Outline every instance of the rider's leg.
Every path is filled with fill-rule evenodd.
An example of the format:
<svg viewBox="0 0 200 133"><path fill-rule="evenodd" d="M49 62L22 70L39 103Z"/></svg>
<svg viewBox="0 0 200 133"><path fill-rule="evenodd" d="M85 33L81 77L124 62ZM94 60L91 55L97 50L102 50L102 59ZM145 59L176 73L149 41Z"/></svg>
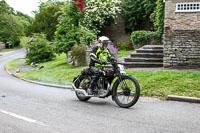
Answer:
<svg viewBox="0 0 200 133"><path fill-rule="evenodd" d="M100 69L96 67L90 67L90 71L95 74L95 76L92 80L89 87L88 92L90 94L93 92L95 83L96 83L99 78L99 77L103 75L103 71Z"/></svg>

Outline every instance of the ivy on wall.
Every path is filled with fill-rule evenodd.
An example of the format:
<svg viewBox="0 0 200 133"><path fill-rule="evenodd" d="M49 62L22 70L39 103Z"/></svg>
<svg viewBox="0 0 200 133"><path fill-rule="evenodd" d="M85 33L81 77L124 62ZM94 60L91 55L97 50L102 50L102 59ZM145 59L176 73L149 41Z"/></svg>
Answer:
<svg viewBox="0 0 200 133"><path fill-rule="evenodd" d="M156 6L157 4L156 9L153 14L155 14L155 19L153 21L154 26L154 30L160 32L160 33L162 37L164 26L164 5L163 0L157 0L156 4Z"/></svg>
<svg viewBox="0 0 200 133"><path fill-rule="evenodd" d="M156 7L153 13L151 13L150 18L154 25L154 30L153 32L147 31L149 32L145 31L136 31L132 32L131 36L131 40L133 44L134 45L138 45L136 44L148 42L149 39L153 39L154 40L158 42L156 43L162 44L162 40L164 28L164 5L163 0L157 0L156 3Z"/></svg>
<svg viewBox="0 0 200 133"><path fill-rule="evenodd" d="M154 10L156 6L156 0L125 0L123 4L123 7L122 14L125 19L126 23L126 28L128 31L132 31L138 29L140 29L140 26L143 21L149 20L149 17L150 15Z"/></svg>

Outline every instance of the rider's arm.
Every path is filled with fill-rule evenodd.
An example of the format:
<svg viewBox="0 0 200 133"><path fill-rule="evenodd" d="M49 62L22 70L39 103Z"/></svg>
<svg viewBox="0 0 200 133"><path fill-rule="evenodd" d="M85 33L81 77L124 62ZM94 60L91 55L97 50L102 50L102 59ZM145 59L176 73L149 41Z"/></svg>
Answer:
<svg viewBox="0 0 200 133"><path fill-rule="evenodd" d="M108 48L109 53L108 54L108 61L110 61L111 55L111 53L109 49Z"/></svg>
<svg viewBox="0 0 200 133"><path fill-rule="evenodd" d="M98 49L97 45L96 47L93 48L90 54L90 59L96 63L101 64L102 64L102 61L98 60L96 53Z"/></svg>

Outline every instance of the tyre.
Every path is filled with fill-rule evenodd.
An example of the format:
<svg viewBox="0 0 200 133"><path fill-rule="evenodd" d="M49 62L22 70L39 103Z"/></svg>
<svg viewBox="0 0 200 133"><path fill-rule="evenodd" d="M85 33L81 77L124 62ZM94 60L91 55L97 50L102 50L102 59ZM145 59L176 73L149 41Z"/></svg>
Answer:
<svg viewBox="0 0 200 133"><path fill-rule="evenodd" d="M79 78L80 79L76 81L75 86L77 88L87 90L87 88L88 88L90 83L89 79L85 76L82 76ZM87 97L79 94L76 92L76 94L77 98L81 101L87 101L92 97Z"/></svg>
<svg viewBox="0 0 200 133"><path fill-rule="evenodd" d="M122 75L122 81L116 80L116 81L113 88L113 94L114 100L116 103L118 105L123 108L128 108L132 106L138 101L140 94L140 87L138 82L134 77L126 75Z"/></svg>

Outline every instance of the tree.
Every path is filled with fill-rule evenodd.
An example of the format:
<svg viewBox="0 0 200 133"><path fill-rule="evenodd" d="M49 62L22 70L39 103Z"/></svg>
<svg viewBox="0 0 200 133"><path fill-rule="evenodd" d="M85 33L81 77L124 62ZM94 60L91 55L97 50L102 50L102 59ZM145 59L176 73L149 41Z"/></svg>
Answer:
<svg viewBox="0 0 200 133"><path fill-rule="evenodd" d="M5 0L1 0L0 3L0 14L14 14L14 9L7 4Z"/></svg>
<svg viewBox="0 0 200 133"><path fill-rule="evenodd" d="M103 26L111 24L115 19L121 11L121 10L120 6L121 2L120 0L104 0L100 1L94 0L87 0L86 5L87 6L83 9L84 13L84 18L82 22L82 25L86 28L92 31L97 34L101 31L100 30Z"/></svg>
<svg viewBox="0 0 200 133"><path fill-rule="evenodd" d="M56 50L57 53L63 53L63 52L67 54L67 52L71 50L71 48L75 45L79 45L81 44L86 45L90 45L90 43L91 41L96 39L96 36L92 33L89 31L82 28L79 24L80 20L81 22L82 15L80 10L76 3L71 3L65 2L64 6L61 9L61 14L59 18L58 19L59 23L57 29L55 33L55 41L54 43Z"/></svg>
<svg viewBox="0 0 200 133"><path fill-rule="evenodd" d="M28 26L32 24L33 18L19 11L16 11L15 17L16 16L20 24L21 23L23 26L23 34L27 35L28 37L27 32L26 30Z"/></svg>
<svg viewBox="0 0 200 133"><path fill-rule="evenodd" d="M154 10L156 6L155 2L157 1L155 0L125 0L123 6L123 8L122 13L126 21L126 28L128 31L139 30L140 28L140 24L144 21L149 20L149 17L150 15Z"/></svg>
<svg viewBox="0 0 200 133"><path fill-rule="evenodd" d="M22 25L14 15L10 14L0 14L0 40L4 42L9 42L14 45L19 41L19 37L23 34L23 27Z"/></svg>
<svg viewBox="0 0 200 133"><path fill-rule="evenodd" d="M26 29L27 33L27 34L38 33L45 33L48 40L50 41L54 39L54 33L56 30L56 25L58 24L57 19L59 16L60 6L64 5L63 4L62 2L57 2L50 0L45 3L41 3L39 12L35 14L35 21L34 19L33 24L27 27L29 29Z"/></svg>
<svg viewBox="0 0 200 133"><path fill-rule="evenodd" d="M50 42L47 41L45 35L43 34L34 34L34 39L31 43L27 45L27 55L26 53L27 63L30 64L32 62L38 63L42 62L46 62L52 60L55 56L53 49L53 47L50 43Z"/></svg>

